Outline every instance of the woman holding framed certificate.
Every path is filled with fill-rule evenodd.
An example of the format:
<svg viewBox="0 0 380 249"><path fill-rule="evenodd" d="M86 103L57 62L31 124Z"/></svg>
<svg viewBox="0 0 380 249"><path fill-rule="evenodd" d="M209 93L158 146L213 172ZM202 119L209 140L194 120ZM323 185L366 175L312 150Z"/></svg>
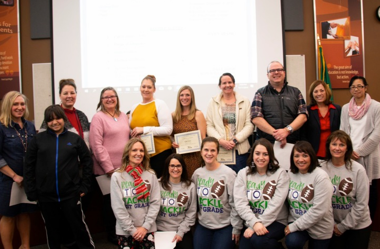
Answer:
<svg viewBox="0 0 380 249"><path fill-rule="evenodd" d="M130 116L131 137L138 137L144 134L153 133L155 152L150 155L150 164L153 170L156 172L157 178L161 178L162 174L163 166L162 162L172 153L170 135L173 129L173 124L171 115L169 109L164 101L154 98L154 94L156 90L155 86L156 78L152 75L147 75L141 82L140 90L142 97L142 102L134 105L132 108Z"/></svg>
<svg viewBox="0 0 380 249"><path fill-rule="evenodd" d="M201 135L200 141L204 139L206 135L206 121L204 115L201 111L196 108L194 90L189 86L183 86L178 90L176 109L172 114L173 120L173 135L186 132L199 130ZM190 178L195 170L200 166L200 152L193 152L191 153L182 154L182 157L186 164L188 174ZM175 141L171 144L175 148L179 148L179 146Z"/></svg>
<svg viewBox="0 0 380 249"><path fill-rule="evenodd" d="M230 167L237 173L241 169L245 167L248 158L250 146L248 138L253 132L253 125L250 119L250 102L246 97L242 96L234 91L235 84L235 80L232 74L228 73L224 73L219 79L219 87L222 92L218 95L212 98L208 107L206 121L207 119L207 135L214 137L218 140L221 147L226 150L229 151L235 150L235 165L227 165Z"/></svg>

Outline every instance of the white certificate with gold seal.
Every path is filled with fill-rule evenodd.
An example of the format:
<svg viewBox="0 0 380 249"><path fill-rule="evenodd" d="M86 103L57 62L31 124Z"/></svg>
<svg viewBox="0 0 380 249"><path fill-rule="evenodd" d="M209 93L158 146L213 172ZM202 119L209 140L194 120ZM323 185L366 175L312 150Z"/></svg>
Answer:
<svg viewBox="0 0 380 249"><path fill-rule="evenodd" d="M140 136L140 138L144 143L148 152L148 154L154 154L155 152L155 150L154 137L152 132L151 132L144 134Z"/></svg>
<svg viewBox="0 0 380 249"><path fill-rule="evenodd" d="M217 158L218 162L228 165L235 165L236 163L236 159L235 154L236 152L234 147L232 150L227 150L220 146L219 148L219 152Z"/></svg>
<svg viewBox="0 0 380 249"><path fill-rule="evenodd" d="M201 144L202 140L201 138L201 134L199 130L195 130L195 131L180 133L174 135L175 142L179 145L179 148L176 148L176 152L179 154L185 154L195 152L197 152L201 150Z"/></svg>

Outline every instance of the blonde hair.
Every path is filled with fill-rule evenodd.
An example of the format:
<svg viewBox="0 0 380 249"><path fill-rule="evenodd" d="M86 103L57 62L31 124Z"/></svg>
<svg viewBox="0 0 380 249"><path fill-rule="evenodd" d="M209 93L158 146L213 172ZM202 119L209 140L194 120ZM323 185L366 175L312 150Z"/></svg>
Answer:
<svg viewBox="0 0 380 249"><path fill-rule="evenodd" d="M173 114L173 122L176 123L180 121L182 116L182 108L183 108L180 101L180 96L181 92L185 90L189 90L190 91L191 99L190 108L190 112L187 118L189 119L187 120L191 120L193 119L195 115L197 110L195 102L195 98L193 89L189 86L185 85L180 88L177 95L177 99L176 108Z"/></svg>
<svg viewBox="0 0 380 249"><path fill-rule="evenodd" d="M20 96L24 99L25 103L25 112L23 116L24 120L28 117L29 113L27 105L27 97L23 94L19 92L15 91L11 91L7 93L6 93L3 99L1 108L0 121L7 128L10 124L11 126L12 118L12 107L14 102L16 98Z"/></svg>
<svg viewBox="0 0 380 249"><path fill-rule="evenodd" d="M144 157L142 162L142 166L144 170L149 171L151 171L149 160L150 158L148 152L144 143L141 139L137 138L131 138L126 145L122 156L122 166L117 171L119 172L123 172L129 164L130 162L129 157L129 153L132 149L133 145L136 143L141 143L144 149Z"/></svg>

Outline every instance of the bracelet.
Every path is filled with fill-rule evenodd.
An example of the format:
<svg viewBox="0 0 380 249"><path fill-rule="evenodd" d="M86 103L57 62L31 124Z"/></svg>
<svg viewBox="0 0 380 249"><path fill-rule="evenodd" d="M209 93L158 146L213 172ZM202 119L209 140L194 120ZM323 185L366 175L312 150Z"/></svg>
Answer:
<svg viewBox="0 0 380 249"><path fill-rule="evenodd" d="M14 179L14 178L17 174L16 173L10 178L13 179Z"/></svg>

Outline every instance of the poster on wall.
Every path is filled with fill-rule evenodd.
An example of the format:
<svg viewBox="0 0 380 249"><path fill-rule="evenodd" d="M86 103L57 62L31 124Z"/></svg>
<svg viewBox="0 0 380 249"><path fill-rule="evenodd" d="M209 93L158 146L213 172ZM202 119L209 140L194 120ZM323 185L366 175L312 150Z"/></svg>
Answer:
<svg viewBox="0 0 380 249"><path fill-rule="evenodd" d="M1 100L6 93L11 90L20 91L21 87L20 86L21 82L20 71L20 62L19 58L20 54L19 49L19 28L18 5L18 0L0 0L0 98Z"/></svg>
<svg viewBox="0 0 380 249"><path fill-rule="evenodd" d="M318 38L323 49L324 56L327 66L332 88L334 89L343 88L348 88L350 78L355 75L360 75L364 76L364 50L362 11L362 0L314 0L314 10L316 49L318 52Z"/></svg>

